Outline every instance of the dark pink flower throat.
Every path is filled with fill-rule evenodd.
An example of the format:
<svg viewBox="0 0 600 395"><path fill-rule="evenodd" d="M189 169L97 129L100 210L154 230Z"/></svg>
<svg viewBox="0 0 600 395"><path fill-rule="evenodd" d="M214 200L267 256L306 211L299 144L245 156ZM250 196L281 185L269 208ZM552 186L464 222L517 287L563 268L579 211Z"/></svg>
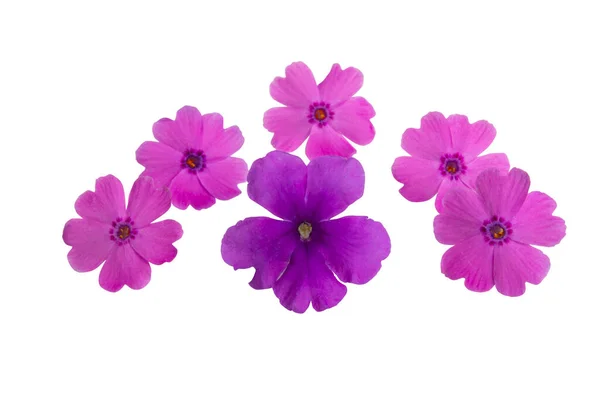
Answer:
<svg viewBox="0 0 600 395"><path fill-rule="evenodd" d="M109 229L110 239L120 246L121 246L130 242L130 240L135 240L138 230L134 226L134 222L129 216L125 219L119 217L111 223L111 228Z"/></svg>
<svg viewBox="0 0 600 395"><path fill-rule="evenodd" d="M189 172L193 172L202 171L205 167L206 158L202 150L188 150L184 152L184 155L181 161L181 168L187 168Z"/></svg>
<svg viewBox="0 0 600 395"><path fill-rule="evenodd" d="M310 124L317 123L319 127L327 126L328 121L333 119L335 114L330 108L330 104L323 102L315 102L309 106L307 117Z"/></svg>
<svg viewBox="0 0 600 395"><path fill-rule="evenodd" d="M467 167L464 162L464 157L459 153L455 153L453 154L445 154L440 157L440 163L439 170L442 176L448 177L452 180L457 180L461 174L466 174Z"/></svg>
<svg viewBox="0 0 600 395"><path fill-rule="evenodd" d="M495 215L489 220L485 220L482 225L480 229L481 233L484 237L484 241L491 246L497 245L501 246L505 243L507 243L511 241L510 235L513 233L512 224L508 221L501 217Z"/></svg>

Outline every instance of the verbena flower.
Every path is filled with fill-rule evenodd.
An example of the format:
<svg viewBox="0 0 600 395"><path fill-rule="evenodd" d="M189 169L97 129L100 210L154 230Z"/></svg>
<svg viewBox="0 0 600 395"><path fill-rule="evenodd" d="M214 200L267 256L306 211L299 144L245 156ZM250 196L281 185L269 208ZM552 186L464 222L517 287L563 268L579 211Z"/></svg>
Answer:
<svg viewBox="0 0 600 395"><path fill-rule="evenodd" d="M276 77L270 86L270 94L276 101L288 107L279 107L268 110L264 116L264 127L274 134L271 144L278 150L289 152L295 151L307 138L306 154L309 159L328 155L350 157L357 151L347 142L346 137L358 145L367 145L374 139L375 131L370 121L375 115L375 111L363 97L353 97L363 85L363 75L358 69L351 67L342 70L339 64L334 64L326 78L318 86L310 69L303 62L294 62L285 69L286 78Z"/></svg>
<svg viewBox="0 0 600 395"><path fill-rule="evenodd" d="M146 168L142 174L153 178L160 184L170 188L173 206L184 210L190 205L197 210L210 207L215 204L215 199L228 200L242 193L236 185L246 181L248 166L242 159L229 157L238 151L244 143L244 139L238 127L232 126L224 130L222 116L217 113L202 115L195 107L185 106L177 112L175 121L164 117L153 125L153 133L158 142L145 141L136 152L137 161Z"/></svg>
<svg viewBox="0 0 600 395"><path fill-rule="evenodd" d="M68 220L63 231L63 239L66 244L72 247L68 254L68 260L73 269L79 272L90 272L105 262L100 272L99 281L101 287L109 291L116 292L126 285L133 289L141 289L147 285L151 277L151 270L148 262L159 264L172 261L178 252L172 244L183 236L182 226L173 219L152 223L167 212L171 204L169 191L163 187L157 189L150 177L141 177L133 184L127 208L122 184L115 176L109 175L96 180L95 192L86 191L75 202L76 212L83 218Z"/></svg>
<svg viewBox="0 0 600 395"><path fill-rule="evenodd" d="M530 244L549 247L558 244L565 235L566 227L564 220L552 215L556 207L555 200L540 192L528 193L530 182L528 174L520 169L512 169L508 175L503 174L497 169L487 169L478 176L475 190L464 188L452 190L443 198L443 212L434 219L434 234L440 243L455 245L443 255L441 266L442 272L451 279L465 278L465 286L472 291L482 292L490 290L494 285L500 293L510 296L519 296L525 292L525 283L538 284L543 280L550 268L550 262L548 257Z"/></svg>
<svg viewBox="0 0 600 395"><path fill-rule="evenodd" d="M371 280L380 270L381 262L389 255L391 246L389 237L382 224L361 216L350 216L338 219L332 219L361 197L364 189L364 171L358 160L327 156L315 159L306 166L300 158L286 153L274 151L253 163L248 176L248 194L250 198L265 208L283 221L262 217L247 218L228 229L223 239L221 252L224 261L235 269L255 268L256 272L250 284L255 289L272 288L284 307L298 313L304 313L311 302L314 309L320 311L336 306L346 294L346 286L339 282L363 284Z"/></svg>
<svg viewBox="0 0 600 395"><path fill-rule="evenodd" d="M405 185L399 190L403 197L412 202L427 201L437 194L435 206L439 213L442 207L441 202L446 192L452 188L465 188L472 187L479 173L486 168L497 168L504 171L509 170L509 162L506 154L490 154L478 157L494 140L496 133L495 128L486 121L480 121L470 124L467 117L463 115L451 115L446 119L440 112L431 112L421 118L421 129L408 129L403 133L401 146L411 157L398 157L391 168L395 179Z"/></svg>

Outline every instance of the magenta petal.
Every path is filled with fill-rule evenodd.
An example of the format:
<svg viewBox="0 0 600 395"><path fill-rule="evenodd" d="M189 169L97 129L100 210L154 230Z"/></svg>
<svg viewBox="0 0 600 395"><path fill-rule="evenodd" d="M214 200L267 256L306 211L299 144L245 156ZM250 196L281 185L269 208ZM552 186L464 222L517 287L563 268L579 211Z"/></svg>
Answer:
<svg viewBox="0 0 600 395"><path fill-rule="evenodd" d="M319 235L318 244L327 264L341 281L357 284L364 284L371 280L380 270L382 261L387 258L391 250L391 243L388 233L381 223L372 220L366 217L349 216L344 218L321 222L317 226L314 233Z"/></svg>
<svg viewBox="0 0 600 395"><path fill-rule="evenodd" d="M464 184L458 180L450 180L449 178L443 177L440 185L436 195L435 202L435 207L438 213L441 213L443 209L443 199L447 193L451 190L459 188L465 188Z"/></svg>
<svg viewBox="0 0 600 395"><path fill-rule="evenodd" d="M503 217L508 220L512 220L523 204L527 196L529 188L530 182L528 174L520 169L514 168L506 175L502 174L498 169L492 168L484 171L479 175L476 181L476 187L480 195L489 214Z"/></svg>
<svg viewBox="0 0 600 395"><path fill-rule="evenodd" d="M229 228L222 239L221 253L224 261L235 269L244 269L253 267L257 270L250 284L254 289L263 289L270 288L284 271L291 258L293 252L300 241L295 225L290 222L276 220L264 217L257 217L246 219Z"/></svg>
<svg viewBox="0 0 600 395"><path fill-rule="evenodd" d="M477 194L473 191L466 188L458 188L452 190L447 193L443 201L443 208L440 215L436 216L434 220L434 231L436 239L443 244L457 244L474 236L479 235L483 242L483 237L479 234L482 223L489 218Z"/></svg>
<svg viewBox="0 0 600 395"><path fill-rule="evenodd" d="M303 62L295 62L285 68L286 78L276 77L270 86L270 93L273 99L286 106L304 108L308 109L311 102L319 101L319 93L315 79L310 69Z"/></svg>
<svg viewBox="0 0 600 395"><path fill-rule="evenodd" d="M177 112L175 120L164 118L154 123L152 130L155 138L160 142L169 146L179 152L183 152L188 149L197 149L202 135L202 116L197 108L190 106L184 106Z"/></svg>
<svg viewBox="0 0 600 395"><path fill-rule="evenodd" d="M437 193L443 178L438 169L440 164L431 160L422 159L414 157L398 157L394 162L392 168L392 173L395 179L405 185L399 190L400 194L408 200L414 202L421 202L429 200Z"/></svg>
<svg viewBox="0 0 600 395"><path fill-rule="evenodd" d="M156 264L162 264L166 262L170 262L177 256L177 250L172 244L181 238L184 233L180 224L173 220L165 220L148 225L149 226L139 229L135 239L131 241L131 245L136 252L147 261Z"/></svg>
<svg viewBox="0 0 600 395"><path fill-rule="evenodd" d="M329 219L341 213L350 205L360 198L364 193L365 176L364 169L358 160L352 158L330 157L320 157L308 163L307 170L306 205L311 219L317 221Z"/></svg>
<svg viewBox="0 0 600 395"><path fill-rule="evenodd" d="M520 296L525 292L526 288L525 283L538 284L544 279L550 268L550 262L548 257L539 250L533 247L516 242L512 242L499 247L495 248L494 259L494 278L497 290L502 294L508 296Z"/></svg>
<svg viewBox="0 0 600 395"><path fill-rule="evenodd" d="M265 112L263 122L265 128L274 134L271 142L272 146L278 150L289 152L295 151L306 139L310 133L312 125L307 121L307 110L287 107L272 108Z"/></svg>
<svg viewBox="0 0 600 395"><path fill-rule="evenodd" d="M566 225L563 219L552 214L556 208L556 203L552 198L545 194L540 192L531 192L527 197L523 205L512 221L514 232L511 239L527 244L532 244L549 247L556 245L563 239L566 233Z"/></svg>
<svg viewBox="0 0 600 395"><path fill-rule="evenodd" d="M142 289L149 283L151 276L151 270L148 262L146 261L137 253L133 249L130 245L126 244L114 248L102 268L100 273L99 282L101 287L110 292L117 292L125 285L135 290Z"/></svg>
<svg viewBox="0 0 600 395"><path fill-rule="evenodd" d="M490 154L481 156L470 162L466 163L469 166L465 174L461 176L461 180L471 187L475 187L478 175L483 171L490 168L495 168L499 170L501 174L508 174L510 167L506 154L500 153Z"/></svg>
<svg viewBox="0 0 600 395"><path fill-rule="evenodd" d="M269 152L264 158L256 160L252 165L248 174L248 184L247 189L248 197L277 216L284 219L295 220L297 216L304 212L307 174L306 166L300 158L280 151Z"/></svg>
<svg viewBox="0 0 600 395"><path fill-rule="evenodd" d="M84 192L75 202L75 210L82 218L94 220L106 223L110 223L119 217L125 217L125 200L123 187L120 181L111 175L96 179L95 192L89 191Z"/></svg>
<svg viewBox="0 0 600 395"><path fill-rule="evenodd" d="M148 176L154 179L159 186L168 186L181 169L181 162L183 154L168 146L162 143L148 141L141 144L136 153L136 159L141 165L145 167L144 176Z"/></svg>
<svg viewBox="0 0 600 395"><path fill-rule="evenodd" d="M306 146L306 155L311 160L321 156L338 156L348 158L354 155L356 151L348 141L344 138L342 134L328 126L321 127L313 126L311 133Z"/></svg>
<svg viewBox="0 0 600 395"><path fill-rule="evenodd" d="M157 187L152 178L148 177L140 177L134 183L130 193L128 206L127 210L129 214L134 221L137 228L141 228L149 224L167 212L171 204L171 195L169 191L166 187Z"/></svg>
<svg viewBox="0 0 600 395"><path fill-rule="evenodd" d="M110 240L108 232L110 226L95 221L91 221L84 219L71 219L66 224L63 231L63 239L66 244L72 247L67 256L69 263L73 269L79 272L86 272L94 270L103 262L107 259L111 249L116 244Z"/></svg>
<svg viewBox="0 0 600 395"><path fill-rule="evenodd" d="M232 126L224 130L221 129L212 139L213 140L209 143L204 142L202 146L205 155L208 162L215 162L229 157L240 149L244 143L244 138L238 126ZM205 130L209 129L205 126Z"/></svg>
<svg viewBox="0 0 600 395"><path fill-rule="evenodd" d="M331 121L331 127L342 134L355 143L361 145L367 145L374 139L375 131L370 119L375 116L375 112L371 105L362 97L354 97L345 102L339 107L335 109L335 116Z"/></svg>
<svg viewBox="0 0 600 395"><path fill-rule="evenodd" d="M465 287L471 291L480 292L484 292L489 290L494 286L493 269L493 255L494 247L488 245L479 234L476 236L465 240L446 251L442 258L441 267L442 272L450 279L454 280L465 278Z"/></svg>
<svg viewBox="0 0 600 395"><path fill-rule="evenodd" d="M476 157L489 147L496 135L496 131L492 124L483 120L470 124L467 117L463 115L452 115L448 117L448 123L451 131L453 147L456 152L460 152L464 157L467 162Z"/></svg>
<svg viewBox="0 0 600 395"><path fill-rule="evenodd" d="M212 147L223 133L224 129L224 124L223 117L218 113L210 113L202 116L202 119L198 121L202 126L201 128L202 132L199 136L196 146L193 147L205 150L211 151ZM213 147L218 151L220 147ZM219 157L219 155L214 155L214 157Z"/></svg>
<svg viewBox="0 0 600 395"><path fill-rule="evenodd" d="M204 187L211 195L220 200L228 200L241 194L241 192L237 185L246 181L248 170L247 164L244 160L237 158L228 158L214 163L208 163L206 167L202 172L198 173L198 177Z"/></svg>
<svg viewBox="0 0 600 395"><path fill-rule="evenodd" d="M334 106L349 99L356 94L363 84L363 75L361 71L352 67L342 69L339 64L334 64L325 79L318 86L320 94L321 100Z"/></svg>
<svg viewBox="0 0 600 395"><path fill-rule="evenodd" d="M424 159L427 159L439 162L441 155L445 153L450 153L451 147L451 141L450 130L446 118L440 112L430 112L421 119L421 129L408 129L403 133L401 147L412 156Z"/></svg>
<svg viewBox="0 0 600 395"><path fill-rule="evenodd" d="M196 173L190 172L184 169L174 178L170 186L170 190L172 195L172 204L179 209L185 210L191 205L195 210L205 209L210 207L215 204L216 200L202 185Z"/></svg>
<svg viewBox="0 0 600 395"><path fill-rule="evenodd" d="M314 310L321 311L336 306L343 298L347 291L346 286L340 283L324 262L324 258L317 249L307 244L300 244L293 253L290 262L282 276L278 279L273 288L276 295L284 307L297 313L304 313L312 300Z"/></svg>

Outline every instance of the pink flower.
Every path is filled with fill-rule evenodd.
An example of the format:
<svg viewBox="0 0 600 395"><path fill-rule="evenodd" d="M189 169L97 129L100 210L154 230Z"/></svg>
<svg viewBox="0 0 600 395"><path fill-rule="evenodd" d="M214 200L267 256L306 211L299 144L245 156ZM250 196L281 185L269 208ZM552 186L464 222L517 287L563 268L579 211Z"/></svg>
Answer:
<svg viewBox="0 0 600 395"><path fill-rule="evenodd" d="M161 185L169 187L171 192L173 205L180 209L185 209L190 205L197 210L208 208L215 204L215 199L228 200L241 194L237 184L245 182L248 169L247 165L242 159L229 157L240 149L245 141L237 125L223 130L223 117L217 113L202 115L195 107L185 106L178 111L175 120L164 118L153 124L153 133L158 142L145 141L136 152L136 159L145 169L142 175L151 176Z"/></svg>
<svg viewBox="0 0 600 395"><path fill-rule="evenodd" d="M549 258L539 250L528 244L550 247L558 244L565 235L566 227L564 220L552 214L556 207L555 200L540 192L528 193L530 182L528 174L520 169L512 169L508 175L502 173L497 169L489 169L482 172L476 180L476 189L458 188L452 190L443 198L443 212L434 219L434 234L440 243L454 245L443 256L440 269L449 279L465 278L465 286L470 290L478 292L489 291L494 285L500 293L509 296L519 296L525 292L525 283L538 284L543 280L550 268Z"/></svg>
<svg viewBox="0 0 600 395"><path fill-rule="evenodd" d="M69 220L64 227L63 241L72 248L68 254L68 260L73 269L79 272L90 272L106 261L100 272L99 282L102 288L112 292L119 291L125 284L133 289L141 289L150 282L151 270L148 262L159 265L173 260L177 254L177 250L172 244L183 236L183 232L180 224L172 220L151 223L167 212L170 206L170 192L165 188L156 189L153 180L148 177L141 177L133 185L126 209L123 187L120 181L111 175L97 179L95 192L86 191L75 202L76 212L83 218Z"/></svg>
<svg viewBox="0 0 600 395"><path fill-rule="evenodd" d="M429 200L437 193L435 204L436 209L440 212L442 207L441 201L446 192L453 187L463 188L472 187L478 175L482 170L493 167L505 171L509 170L509 162L506 154L490 154L478 157L494 140L496 133L495 128L489 123L483 120L470 124L467 117L463 115L451 115L446 119L440 112L431 112L421 118L421 129L407 129L403 134L401 147L412 156L397 158L392 167L392 172L395 179L405 185L399 191L406 199L412 202L420 202Z"/></svg>
<svg viewBox="0 0 600 395"><path fill-rule="evenodd" d="M270 94L277 101L286 106L269 109L264 116L264 127L274 134L271 143L278 150L289 152L295 151L307 138L306 154L309 159L327 155L334 156L350 157L357 152L347 141L346 137L358 145L367 145L374 139L375 131L370 121L375 115L375 111L363 97L352 97L363 85L363 74L357 69L352 67L342 70L339 64L334 64L326 78L318 86L310 69L303 62L294 62L286 68L286 78L276 77L270 86Z"/></svg>

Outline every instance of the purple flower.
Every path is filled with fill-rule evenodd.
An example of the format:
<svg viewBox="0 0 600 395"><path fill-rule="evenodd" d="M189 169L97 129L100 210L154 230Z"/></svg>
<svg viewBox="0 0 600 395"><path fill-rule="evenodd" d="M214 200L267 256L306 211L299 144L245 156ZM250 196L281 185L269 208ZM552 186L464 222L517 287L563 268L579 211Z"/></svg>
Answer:
<svg viewBox="0 0 600 395"><path fill-rule="evenodd" d="M264 116L264 127L274 134L271 142L274 148L288 152L294 151L308 138L306 154L309 159L327 155L349 157L357 152L347 141L346 137L358 145L367 145L374 139L375 131L370 121L375 115L375 111L363 97L353 97L363 85L363 75L358 69L351 67L342 70L339 64L334 64L326 78L318 86L310 69L303 62L295 62L288 66L285 72L286 78L276 77L270 86L270 94L276 101L288 107L279 107L268 110Z"/></svg>
<svg viewBox="0 0 600 395"><path fill-rule="evenodd" d="M208 208L215 204L215 199L228 200L242 193L236 185L246 181L247 165L242 159L229 157L238 151L244 143L244 139L238 127L232 126L224 130L222 116L217 113L202 115L195 107L185 106L177 112L175 121L164 117L153 125L153 133L158 142L145 141L136 152L136 160L146 168L142 175L153 177L160 185L170 187L173 205L180 209L186 209L189 205L198 210Z"/></svg>
<svg viewBox="0 0 600 395"><path fill-rule="evenodd" d="M361 216L350 216L338 219L331 219L361 197L364 189L364 171L358 160L327 156L315 159L306 166L300 158L286 153L274 151L253 163L248 176L248 196L283 221L262 217L247 218L229 229L224 236L221 250L224 261L235 269L255 268L256 272L250 284L255 289L272 288L284 307L298 313L304 313L311 302L314 309L321 312L338 304L346 294L346 287L340 281L364 285L380 271L381 263L390 253L391 245L389 237L382 224Z"/></svg>
<svg viewBox="0 0 600 395"><path fill-rule="evenodd" d="M543 280L550 268L550 262L548 257L530 244L549 247L558 244L565 235L566 227L564 220L552 214L556 207L555 200L540 192L528 193L530 182L528 174L520 169L512 169L508 175L502 173L497 169L488 169L481 173L476 180L476 189L458 188L448 192L443 201L443 212L435 218L434 225L435 236L440 243L455 245L443 255L441 266L442 272L451 279L465 278L465 287L473 291L482 292L490 290L494 285L500 293L509 296L519 296L525 292L525 283L538 284Z"/></svg>
<svg viewBox="0 0 600 395"><path fill-rule="evenodd" d="M496 168L507 172L510 166L506 154L490 154L478 157L494 140L496 133L495 128L486 121L480 121L470 124L467 117L463 115L451 115L446 119L440 112L431 112L421 118L421 129L408 129L403 133L401 146L412 157L398 157L392 167L392 173L396 180L404 184L400 191L403 197L412 202L427 201L437 194L435 206L439 213L442 207L442 198L450 188L467 188L473 186L478 175L483 169Z"/></svg>
<svg viewBox="0 0 600 395"><path fill-rule="evenodd" d="M125 284L133 289L141 289L150 282L151 270L148 262L159 265L173 260L177 254L177 250L172 244L183 236L183 232L180 224L172 220L151 223L167 212L171 204L169 191L165 188L156 189L153 180L148 177L141 177L133 185L126 209L123 186L116 177L110 175L97 179L95 192L86 191L75 202L76 212L83 218L69 220L64 227L63 239L66 244L72 247L68 254L68 260L73 269L79 272L90 272L106 261L100 272L99 281L102 288L112 292L119 291Z"/></svg>

